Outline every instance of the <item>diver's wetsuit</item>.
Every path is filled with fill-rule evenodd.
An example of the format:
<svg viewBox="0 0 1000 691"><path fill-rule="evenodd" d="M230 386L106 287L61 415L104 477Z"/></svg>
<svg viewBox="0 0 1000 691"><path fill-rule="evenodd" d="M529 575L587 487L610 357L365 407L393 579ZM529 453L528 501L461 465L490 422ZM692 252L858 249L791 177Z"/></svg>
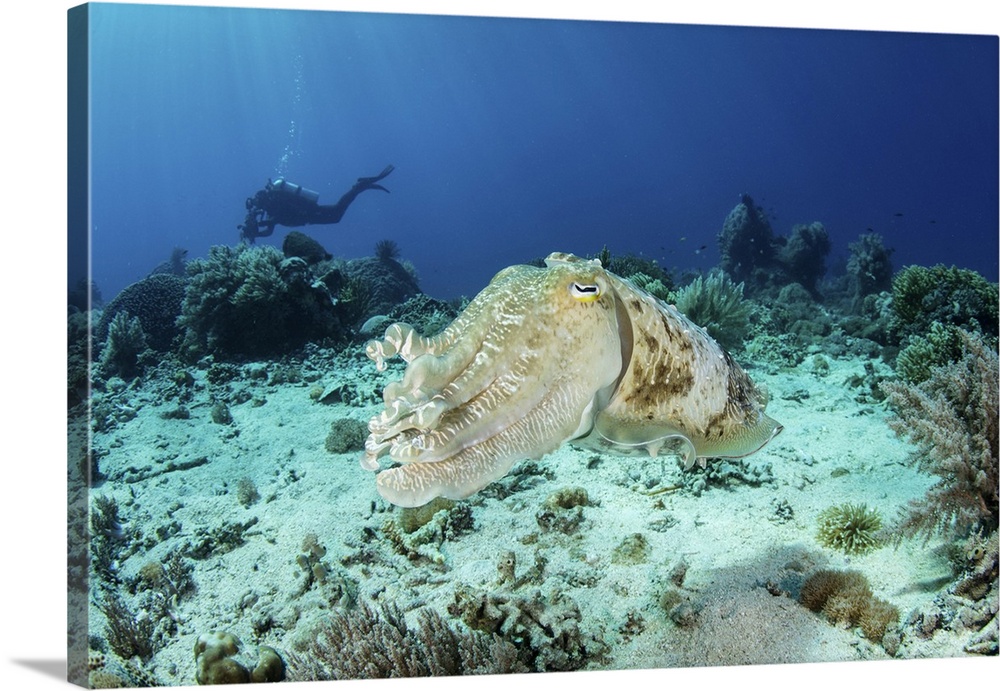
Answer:
<svg viewBox="0 0 1000 691"><path fill-rule="evenodd" d="M247 215L244 224L240 225L241 237L251 243L258 237L271 236L276 225L292 227L315 224L334 224L339 222L349 206L358 195L365 190L374 189L390 192L378 183L394 170L394 166L389 165L377 176L360 178L334 205L318 205L318 193L282 179L273 182L269 180L265 188L246 200Z"/></svg>

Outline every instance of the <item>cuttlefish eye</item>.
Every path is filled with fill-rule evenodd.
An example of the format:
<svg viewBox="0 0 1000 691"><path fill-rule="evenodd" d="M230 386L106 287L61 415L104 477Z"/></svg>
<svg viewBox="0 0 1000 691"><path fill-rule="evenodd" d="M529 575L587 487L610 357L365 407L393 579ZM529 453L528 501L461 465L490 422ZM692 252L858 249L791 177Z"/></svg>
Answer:
<svg viewBox="0 0 1000 691"><path fill-rule="evenodd" d="M588 303L597 300L600 296L602 291L599 285L595 283L584 283L572 282L569 288L571 296L575 299L581 302Z"/></svg>

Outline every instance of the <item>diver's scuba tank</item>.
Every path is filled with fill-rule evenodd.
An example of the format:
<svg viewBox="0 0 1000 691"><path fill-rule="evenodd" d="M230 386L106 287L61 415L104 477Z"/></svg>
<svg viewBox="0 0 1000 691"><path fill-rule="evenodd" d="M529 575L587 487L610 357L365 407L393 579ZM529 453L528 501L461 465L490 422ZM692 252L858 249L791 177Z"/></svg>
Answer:
<svg viewBox="0 0 1000 691"><path fill-rule="evenodd" d="M281 194L294 197L301 197L309 202L314 204L318 203L319 193L315 191L304 188L299 185L290 182L280 177L272 183L272 190Z"/></svg>

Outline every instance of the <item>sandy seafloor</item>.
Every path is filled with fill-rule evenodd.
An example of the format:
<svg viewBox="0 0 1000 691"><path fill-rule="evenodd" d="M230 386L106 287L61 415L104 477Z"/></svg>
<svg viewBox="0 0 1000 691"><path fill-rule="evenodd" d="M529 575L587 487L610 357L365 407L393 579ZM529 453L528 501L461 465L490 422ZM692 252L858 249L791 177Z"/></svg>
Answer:
<svg viewBox="0 0 1000 691"><path fill-rule="evenodd" d="M571 598L580 610L579 630L606 643L603 657L585 670L795 662L888 659L884 648L809 611L781 588L819 568L858 569L870 580L875 595L897 606L902 616L931 602L955 577L937 542L908 541L855 558L822 547L816 542L817 515L830 505L852 502L877 507L888 521L908 500L921 497L934 480L905 464L912 449L887 427L885 405L862 401L846 380L864 372L865 359L830 359L830 373L819 377L808 364L779 373L747 368L753 378L770 390L769 414L785 425L782 434L747 461L751 467L770 463L774 480L760 485L711 486L697 496L687 488L653 493L680 484L683 471L675 457L625 457L566 446L538 461L531 476L515 470L498 484L513 493L487 490L467 499L475 529L418 549L430 558L408 558L394 549L382 526L401 512L377 496L374 474L359 467L359 451L333 455L324 446L332 420L344 416L366 421L381 408L314 400L319 387L360 377L359 388L378 393L385 381L401 376L401 362L380 376L359 354L355 374L340 360L320 352L299 366L303 381L270 385L264 373L274 371L276 363L247 363L227 386L247 401L231 405L232 425L213 423L206 369L188 368L195 378L189 419L163 419L179 402L163 396L169 384L151 377L111 397L125 420L93 438L103 479L92 492L117 499L127 532L139 529L152 548L134 553L118 565L123 578L225 524L252 524L239 547L192 561L196 592L180 599L174 610L180 625L147 666L164 685L194 685L194 642L200 634L225 629L244 643L242 660L252 665L258 643L296 651L337 604L344 579L357 583L357 600L395 603L408 612L428 605L447 617L458 587L510 592L511 584L498 585L498 561L506 550L516 553L518 577L527 577L540 555L546 565L516 591ZM537 514L553 491L582 486L590 497L577 532L541 529ZM906 658L967 656L962 649L971 633L939 630L930 639L908 639L897 655ZM698 612L693 623L674 623L659 602L672 570L682 562L688 566L680 591ZM327 583L309 585L297 559L310 532L326 549ZM649 549L633 563L615 556L617 547L635 533L643 534ZM261 498L247 507L237 501L237 480L250 477ZM91 599L91 634L103 632L103 614ZM202 457L208 461L186 470L164 470ZM270 621L260 637L253 622ZM890 376L888 366L875 362L876 371Z"/></svg>

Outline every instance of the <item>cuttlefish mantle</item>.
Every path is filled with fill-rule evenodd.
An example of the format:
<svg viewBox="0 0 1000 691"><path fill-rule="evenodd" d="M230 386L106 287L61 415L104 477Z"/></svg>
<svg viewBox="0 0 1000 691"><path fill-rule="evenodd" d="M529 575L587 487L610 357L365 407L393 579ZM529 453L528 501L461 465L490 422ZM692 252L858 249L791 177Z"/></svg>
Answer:
<svg viewBox="0 0 1000 691"><path fill-rule="evenodd" d="M382 370L387 359L399 355L408 363L403 378L384 387L384 410L371 419L362 466L376 472L384 459L396 465L377 474L376 488L388 501L401 506L419 506L436 497L463 499L505 475L518 460L539 458L567 442L624 454L680 453L687 468L710 457L744 457L760 449L783 429L764 412L766 397L726 351L679 312L602 267L599 260L584 260L569 253L552 253L544 268L522 265L504 268L442 333L426 338L404 323L389 326L383 339L368 342L366 352Z"/></svg>

